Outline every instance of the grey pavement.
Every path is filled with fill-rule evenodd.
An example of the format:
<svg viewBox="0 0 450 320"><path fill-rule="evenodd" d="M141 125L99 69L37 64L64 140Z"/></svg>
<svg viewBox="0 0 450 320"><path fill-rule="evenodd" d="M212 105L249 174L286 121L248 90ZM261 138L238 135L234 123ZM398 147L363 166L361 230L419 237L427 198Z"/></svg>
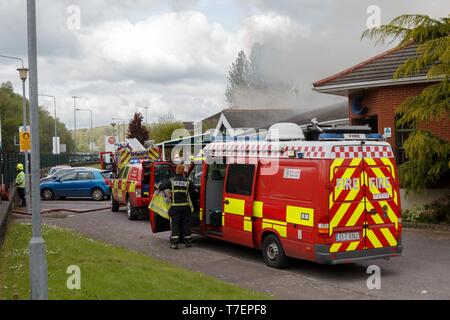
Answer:
<svg viewBox="0 0 450 320"><path fill-rule="evenodd" d="M290 267L284 270L278 270L267 267L263 262L260 251L247 248L217 240L196 236L193 248L175 251L168 248L168 233L152 234L148 221L128 221L124 209L117 213L107 210L78 214L70 214L62 218L46 217L43 222L53 225L70 228L89 237L141 252L185 268L205 273L216 277L224 281L271 294L276 298L287 299L450 299L450 233L415 229L405 229L403 238L404 250L403 256L389 260L374 260L350 264L331 266L298 260L292 260ZM78 208L107 206L109 202L73 201L63 201L43 202L43 206L55 208L62 207ZM365 284L369 276L366 272L368 266L374 264L381 267L381 290L369 290ZM17 216L17 220L23 220L22 216Z"/></svg>

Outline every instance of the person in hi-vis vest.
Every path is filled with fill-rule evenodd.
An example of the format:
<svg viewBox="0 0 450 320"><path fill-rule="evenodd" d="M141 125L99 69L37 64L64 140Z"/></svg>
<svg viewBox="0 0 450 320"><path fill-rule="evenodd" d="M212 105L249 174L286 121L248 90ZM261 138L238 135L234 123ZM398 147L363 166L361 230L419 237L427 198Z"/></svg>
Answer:
<svg viewBox="0 0 450 320"><path fill-rule="evenodd" d="M169 190L171 193L171 205L168 213L171 220L171 235L170 240L172 249L178 249L178 243L184 243L187 247L191 247L191 208L188 202L196 203L196 195L194 186L185 176L185 169L183 165L178 165L176 168L176 176L169 180L162 182L158 187L159 190Z"/></svg>
<svg viewBox="0 0 450 320"><path fill-rule="evenodd" d="M24 168L23 164L19 163L16 165L16 169L18 173L15 181L18 194L21 200L21 204L20 207L24 207L26 206L25 189L25 185L26 181L25 177Z"/></svg>

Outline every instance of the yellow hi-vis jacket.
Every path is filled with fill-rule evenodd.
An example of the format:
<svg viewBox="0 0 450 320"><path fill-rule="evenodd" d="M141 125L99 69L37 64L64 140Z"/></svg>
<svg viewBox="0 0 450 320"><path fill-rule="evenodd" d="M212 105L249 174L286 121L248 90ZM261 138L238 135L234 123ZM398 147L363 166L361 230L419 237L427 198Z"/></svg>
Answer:
<svg viewBox="0 0 450 320"><path fill-rule="evenodd" d="M16 186L19 188L25 188L25 173L22 171L21 171L17 174L16 181Z"/></svg>
<svg viewBox="0 0 450 320"><path fill-rule="evenodd" d="M149 205L149 209L164 218L169 220L170 219L168 213L171 206L170 192L160 191L155 191L151 201ZM189 207L190 205L192 212L193 210L193 206L190 197L188 197L189 201Z"/></svg>

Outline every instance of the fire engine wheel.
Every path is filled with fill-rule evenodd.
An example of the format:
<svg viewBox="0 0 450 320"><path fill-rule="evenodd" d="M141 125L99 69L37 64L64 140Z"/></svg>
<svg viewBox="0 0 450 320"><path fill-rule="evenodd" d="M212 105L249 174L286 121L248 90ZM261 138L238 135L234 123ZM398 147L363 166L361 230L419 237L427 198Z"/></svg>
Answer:
<svg viewBox="0 0 450 320"><path fill-rule="evenodd" d="M53 200L54 198L54 194L52 190L50 189L44 189L42 192L42 199L45 200Z"/></svg>
<svg viewBox="0 0 450 320"><path fill-rule="evenodd" d="M262 248L263 258L266 264L270 267L281 269L287 266L288 260L280 241L276 235L270 234L264 238Z"/></svg>
<svg viewBox="0 0 450 320"><path fill-rule="evenodd" d="M98 188L96 188L92 190L91 195L92 199L96 201L100 201L103 200L104 196L104 192L100 189Z"/></svg>
<svg viewBox="0 0 450 320"><path fill-rule="evenodd" d="M111 205L111 211L114 212L118 212L119 210L119 202L115 200L113 194L112 196L112 192L110 197Z"/></svg>
<svg viewBox="0 0 450 320"><path fill-rule="evenodd" d="M131 205L131 201L130 198L127 198L127 202L126 205L128 220L135 220L139 217L138 216L135 211L137 210Z"/></svg>

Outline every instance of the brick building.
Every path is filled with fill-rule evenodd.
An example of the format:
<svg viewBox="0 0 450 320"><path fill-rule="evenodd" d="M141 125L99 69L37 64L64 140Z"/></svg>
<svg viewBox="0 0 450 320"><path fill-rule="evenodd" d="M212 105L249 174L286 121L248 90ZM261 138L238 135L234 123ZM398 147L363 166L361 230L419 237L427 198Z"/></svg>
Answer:
<svg viewBox="0 0 450 320"><path fill-rule="evenodd" d="M369 124L375 133L387 133L388 141L394 148L399 164L405 160L403 143L407 138L412 128L408 127L397 128L396 123L396 111L399 105L408 97L419 95L426 87L435 82L426 79L427 70L408 78L393 79L394 71L408 59L416 56L416 45L412 45L402 48L394 48L360 63L341 72L314 83L314 91L348 97L348 112L350 121L352 125ZM445 140L450 141L450 121L446 120L438 123L429 123L420 126Z"/></svg>

